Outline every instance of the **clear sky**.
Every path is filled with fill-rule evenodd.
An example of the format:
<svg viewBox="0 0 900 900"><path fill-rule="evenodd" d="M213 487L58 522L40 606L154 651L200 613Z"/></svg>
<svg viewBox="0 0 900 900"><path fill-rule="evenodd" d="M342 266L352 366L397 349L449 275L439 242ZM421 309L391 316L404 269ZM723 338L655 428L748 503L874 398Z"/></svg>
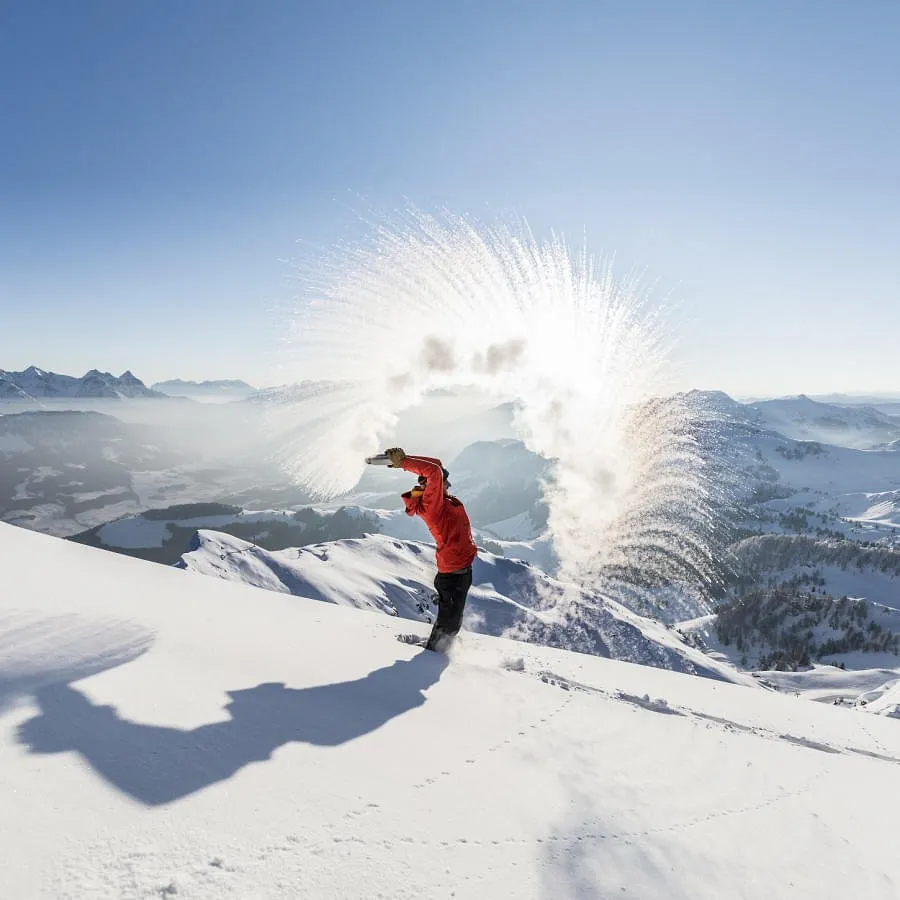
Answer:
<svg viewBox="0 0 900 900"><path fill-rule="evenodd" d="M39 366L71 374L130 368L149 382L168 377L239 377L266 384L284 320L279 311L294 291L288 258L357 233L356 208L445 207L489 218L512 211L527 217L538 232L553 228L642 270L680 303L682 383L744 395L831 391L900 391L900 8L896 0L778 0L686 2L455 0L451 3L375 0L176 0L0 2L0 369Z"/></svg>

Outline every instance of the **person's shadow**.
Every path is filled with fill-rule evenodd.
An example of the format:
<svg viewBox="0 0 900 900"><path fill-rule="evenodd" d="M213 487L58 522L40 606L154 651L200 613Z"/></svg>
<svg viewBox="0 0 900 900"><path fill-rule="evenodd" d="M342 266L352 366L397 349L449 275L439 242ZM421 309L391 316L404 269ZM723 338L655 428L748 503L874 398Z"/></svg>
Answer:
<svg viewBox="0 0 900 900"><path fill-rule="evenodd" d="M357 680L300 689L287 688L283 683L267 683L251 688L227 692L231 699L226 707L231 719L186 730L138 723L121 718L113 706L96 705L68 683L42 687L34 694L42 712L20 726L19 737L32 753L78 752L102 777L123 792L148 805L166 804L228 778L250 763L268 759L277 748L294 740L324 746L336 746L368 733L425 702L424 690L438 681L448 661L445 656L424 651L409 661L398 661Z"/></svg>

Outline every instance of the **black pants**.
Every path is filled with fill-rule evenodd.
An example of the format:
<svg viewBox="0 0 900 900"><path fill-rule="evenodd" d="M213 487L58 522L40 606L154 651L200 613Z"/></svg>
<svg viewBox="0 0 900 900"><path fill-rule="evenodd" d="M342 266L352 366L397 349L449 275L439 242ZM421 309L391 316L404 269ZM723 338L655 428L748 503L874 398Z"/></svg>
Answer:
<svg viewBox="0 0 900 900"><path fill-rule="evenodd" d="M450 643L460 628L468 592L472 584L472 569L469 567L459 572L449 573L438 573L435 579L434 586L438 596L438 614L426 646L431 650L440 650Z"/></svg>

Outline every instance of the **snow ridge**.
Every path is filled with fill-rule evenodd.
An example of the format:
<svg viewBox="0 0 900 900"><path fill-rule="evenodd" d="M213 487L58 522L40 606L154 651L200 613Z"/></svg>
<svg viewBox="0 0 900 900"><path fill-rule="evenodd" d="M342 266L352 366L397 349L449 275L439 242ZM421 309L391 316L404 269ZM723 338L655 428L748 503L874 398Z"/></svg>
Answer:
<svg viewBox="0 0 900 900"><path fill-rule="evenodd" d="M482 550L473 567L473 586L468 600L465 627L483 634L514 636L520 640L745 684L753 682L684 643L676 633L657 622L639 616L612 600L590 595L571 585L563 584L521 560L507 559ZM231 535L200 529L192 549L183 555L179 568L280 592L429 623L436 612L432 603L434 568L433 548L424 544L378 535L270 552ZM548 601L562 596L563 618Z"/></svg>

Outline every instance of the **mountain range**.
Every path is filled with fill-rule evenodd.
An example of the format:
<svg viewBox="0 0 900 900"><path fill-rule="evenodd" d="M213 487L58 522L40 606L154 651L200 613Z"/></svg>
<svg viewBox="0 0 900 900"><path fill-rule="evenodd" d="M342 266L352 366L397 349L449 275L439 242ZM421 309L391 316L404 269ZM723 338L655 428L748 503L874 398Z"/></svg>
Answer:
<svg viewBox="0 0 900 900"><path fill-rule="evenodd" d="M255 394L257 389L241 380L212 380L196 381L177 379L171 379L151 385L152 390L174 397L186 397L200 400L225 401L245 399Z"/></svg>
<svg viewBox="0 0 900 900"><path fill-rule="evenodd" d="M867 405L840 405L816 401L804 395L795 397L764 401L749 405L748 410L756 413L758 422L795 440L831 443L856 449L870 449L887 444L900 438L900 418Z"/></svg>
<svg viewBox="0 0 900 900"><path fill-rule="evenodd" d="M81 377L65 375L43 370L33 365L22 371L14 372L0 369L0 399L22 400L91 398L116 400L126 398L161 398L163 394L149 388L129 370L117 376L93 368Z"/></svg>

